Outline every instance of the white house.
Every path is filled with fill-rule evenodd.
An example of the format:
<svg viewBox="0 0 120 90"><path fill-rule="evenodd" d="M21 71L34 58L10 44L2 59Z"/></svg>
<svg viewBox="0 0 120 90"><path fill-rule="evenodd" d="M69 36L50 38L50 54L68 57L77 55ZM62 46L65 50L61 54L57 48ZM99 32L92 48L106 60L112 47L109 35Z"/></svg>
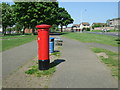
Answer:
<svg viewBox="0 0 120 90"><path fill-rule="evenodd" d="M0 32L2 32L2 28L0 28Z"/></svg>
<svg viewBox="0 0 120 90"><path fill-rule="evenodd" d="M87 30L87 28L90 28L90 24L87 22L83 22L80 24L73 24L72 29L75 31L79 31L79 32L83 30Z"/></svg>
<svg viewBox="0 0 120 90"><path fill-rule="evenodd" d="M85 28L90 28L90 24L87 22L82 22L80 25L80 29L83 30L84 28L87 29Z"/></svg>

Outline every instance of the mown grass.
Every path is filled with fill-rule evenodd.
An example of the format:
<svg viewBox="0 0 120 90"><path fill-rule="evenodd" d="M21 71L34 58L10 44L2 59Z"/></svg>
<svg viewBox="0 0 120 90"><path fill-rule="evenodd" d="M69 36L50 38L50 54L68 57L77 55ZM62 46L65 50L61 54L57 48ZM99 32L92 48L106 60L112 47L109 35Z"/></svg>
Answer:
<svg viewBox="0 0 120 90"><path fill-rule="evenodd" d="M107 58L100 56L99 57L101 61L102 62L107 65L110 69L112 73L112 76L114 76L120 80L120 75L118 73L118 53L112 52L108 50L99 48L91 48L93 52L98 53L102 53L100 52L107 53L105 54L109 57Z"/></svg>
<svg viewBox="0 0 120 90"><path fill-rule="evenodd" d="M70 33L66 33L61 36L63 36L73 39L86 43L96 43L105 44L113 46L118 46L118 42L120 41L115 41L119 38L105 35L101 35L89 33L72 33L68 32Z"/></svg>
<svg viewBox="0 0 120 90"><path fill-rule="evenodd" d="M56 66L61 62L56 62L56 60L53 61L53 62L48 65L50 65L48 70L39 70L38 67L38 61L32 61L35 63L32 67L31 65L30 68L26 71L25 72L26 74L33 75L39 77L44 76L48 76L53 75L53 74L56 70ZM49 55L51 56L55 56L55 58L59 58L61 56L61 52L59 51L61 48L61 46L57 46L57 51L55 51Z"/></svg>
<svg viewBox="0 0 120 90"><path fill-rule="evenodd" d="M25 71L25 73L30 75L34 75L38 77L40 77L44 75L51 75L56 71L55 67L53 67L47 70L40 70L38 69L38 65L34 65L30 67L29 70Z"/></svg>
<svg viewBox="0 0 120 90"><path fill-rule="evenodd" d="M55 53L51 53L51 55L56 55L54 56L60 57L61 55L61 53L59 52L53 52Z"/></svg>
<svg viewBox="0 0 120 90"><path fill-rule="evenodd" d="M3 51L13 48L17 46L19 46L26 43L30 42L37 39L37 35L19 35L15 36L3 36L1 40L0 39L1 43L0 44L2 45L1 49L2 47L1 51Z"/></svg>
<svg viewBox="0 0 120 90"><path fill-rule="evenodd" d="M25 72L26 74L33 75L38 77L45 76L49 76L53 74L56 70L55 66L59 63L56 62L52 63L50 63L50 68L47 70L39 70L38 67L38 62L34 61L35 63L36 64L32 66L26 71ZM55 52L50 54L52 57L53 55L57 57L58 59L60 57L61 53L59 52Z"/></svg>

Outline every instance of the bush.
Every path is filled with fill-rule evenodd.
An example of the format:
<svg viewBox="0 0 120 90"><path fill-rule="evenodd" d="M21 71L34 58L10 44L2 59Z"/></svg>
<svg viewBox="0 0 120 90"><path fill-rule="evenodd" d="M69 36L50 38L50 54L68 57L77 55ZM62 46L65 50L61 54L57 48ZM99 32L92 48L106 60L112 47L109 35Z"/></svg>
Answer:
<svg viewBox="0 0 120 90"><path fill-rule="evenodd" d="M86 28L86 31L90 31L90 28Z"/></svg>

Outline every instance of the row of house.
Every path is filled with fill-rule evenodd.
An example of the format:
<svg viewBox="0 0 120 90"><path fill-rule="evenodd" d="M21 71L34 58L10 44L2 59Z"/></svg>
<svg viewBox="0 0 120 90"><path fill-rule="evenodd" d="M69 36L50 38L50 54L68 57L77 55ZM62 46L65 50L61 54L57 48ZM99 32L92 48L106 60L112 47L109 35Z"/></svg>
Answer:
<svg viewBox="0 0 120 90"><path fill-rule="evenodd" d="M87 30L85 29L90 28L90 24L87 22L83 22L80 24L73 24L72 29L73 30L77 30L78 31L83 30Z"/></svg>
<svg viewBox="0 0 120 90"><path fill-rule="evenodd" d="M94 23L91 25L87 22L83 22L79 24L73 24L73 26L71 27L63 28L63 31L72 31L70 30L77 31L82 31L87 29L94 30L103 30L104 29L111 30L115 29L113 30L120 30L120 18L113 18L115 19L110 19L105 22L107 23ZM93 27L95 24L99 25L102 27L97 27L93 28Z"/></svg>
<svg viewBox="0 0 120 90"><path fill-rule="evenodd" d="M114 27L114 29L120 29L120 18L116 18L112 19L107 20L107 22L106 22L109 27Z"/></svg>

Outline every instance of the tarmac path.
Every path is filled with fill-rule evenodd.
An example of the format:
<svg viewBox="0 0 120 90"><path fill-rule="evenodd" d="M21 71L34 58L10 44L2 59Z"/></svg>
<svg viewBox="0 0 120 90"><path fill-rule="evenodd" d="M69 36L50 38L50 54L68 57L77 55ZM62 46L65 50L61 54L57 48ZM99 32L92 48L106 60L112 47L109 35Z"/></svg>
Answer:
<svg viewBox="0 0 120 90"><path fill-rule="evenodd" d="M101 63L97 56L83 43L79 42L79 41L66 38L63 38L63 42L64 42L61 52L62 56L61 54L60 60L65 62L61 62L58 66L57 64L57 70L54 74L49 83L49 88L118 88L118 82L113 76L112 78L111 72L107 67L105 64Z"/></svg>
<svg viewBox="0 0 120 90"><path fill-rule="evenodd" d="M37 41L33 41L29 43L26 43L26 44L13 48L6 51L2 52L2 78L4 79L5 78L14 72L26 63L31 60L37 56Z"/></svg>

